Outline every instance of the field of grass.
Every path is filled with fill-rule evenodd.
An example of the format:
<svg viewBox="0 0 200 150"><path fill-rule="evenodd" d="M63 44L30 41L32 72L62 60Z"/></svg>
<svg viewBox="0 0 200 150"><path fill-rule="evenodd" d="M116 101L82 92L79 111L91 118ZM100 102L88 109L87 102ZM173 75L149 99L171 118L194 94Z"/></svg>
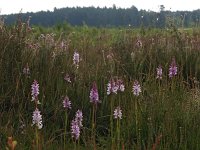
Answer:
<svg viewBox="0 0 200 150"><path fill-rule="evenodd" d="M27 23L18 22L12 27L0 25L0 149L11 148L14 143L12 139L17 141L16 150L24 150L33 149L42 150L97 149L128 150L132 149L143 150L200 150L200 48L200 29L180 30L173 28L168 30L144 28L139 29L129 28L94 28L85 26L81 27L72 27L66 24L48 28L37 27L30 28ZM33 113L37 108L42 114L42 126L33 123ZM34 79L39 85L39 94L33 95ZM71 102L71 108L63 108L63 100L68 98ZM122 111L122 116L114 117L114 110L119 106ZM77 110L82 111L83 121L77 118ZM70 133L76 129L80 136ZM141 92L135 91L138 84L141 88ZM157 75L157 70L162 68L162 74ZM170 68L176 70L169 76ZM119 89L120 85L124 85L125 89ZM97 95L91 99L92 92ZM72 123L77 126L71 129ZM77 57L73 58L76 51ZM110 82L110 89L107 88Z"/></svg>

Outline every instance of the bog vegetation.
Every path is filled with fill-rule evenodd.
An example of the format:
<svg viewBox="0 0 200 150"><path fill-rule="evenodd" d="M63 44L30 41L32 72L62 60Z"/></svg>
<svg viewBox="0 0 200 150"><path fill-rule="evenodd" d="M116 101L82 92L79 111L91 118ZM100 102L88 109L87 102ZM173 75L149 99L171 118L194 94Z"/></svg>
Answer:
<svg viewBox="0 0 200 150"><path fill-rule="evenodd" d="M161 149L187 149L196 150L200 149L200 82L200 30L196 28L188 30L181 29L179 30L172 25L168 30L164 29L142 28L138 29L132 28L97 28L85 26L79 27L74 27L67 25L44 28L35 26L31 28L28 22L23 23L20 19L14 26L5 26L1 21L0 32L0 149L36 149L40 150L89 149L117 149L121 150L140 149L152 150Z"/></svg>

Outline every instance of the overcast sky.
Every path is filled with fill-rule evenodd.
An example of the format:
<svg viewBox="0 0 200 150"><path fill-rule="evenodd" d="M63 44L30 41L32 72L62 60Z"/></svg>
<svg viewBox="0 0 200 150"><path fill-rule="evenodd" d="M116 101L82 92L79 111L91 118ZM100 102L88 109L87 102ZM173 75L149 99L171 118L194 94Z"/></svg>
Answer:
<svg viewBox="0 0 200 150"><path fill-rule="evenodd" d="M0 0L0 8L1 14L3 14L18 13L22 8L22 12L34 12L42 10L47 11L45 10L49 10L52 11L54 7L60 8L64 7L83 6L96 6L102 7L106 6L111 8L114 3L117 7L128 8L126 7L130 7L133 5L137 7L138 9L142 9L158 11L159 9L158 5L164 5L167 10L171 9L172 11L179 10L192 10L199 9L200 7L200 0Z"/></svg>

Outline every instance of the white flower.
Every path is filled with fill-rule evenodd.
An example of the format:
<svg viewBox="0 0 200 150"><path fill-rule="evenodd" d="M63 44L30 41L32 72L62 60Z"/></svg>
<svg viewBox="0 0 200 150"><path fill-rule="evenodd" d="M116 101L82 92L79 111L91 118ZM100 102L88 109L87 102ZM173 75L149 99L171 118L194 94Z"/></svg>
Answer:
<svg viewBox="0 0 200 150"><path fill-rule="evenodd" d="M119 88L119 87L115 82L111 80L111 82L110 80L107 86L107 95L111 95L109 94L113 93L117 94L117 92Z"/></svg>
<svg viewBox="0 0 200 150"><path fill-rule="evenodd" d="M41 115L39 110L38 109L37 107L36 109L33 113L32 120L32 125L35 125L35 123L39 130L40 129L41 129L43 125L42 122L42 115Z"/></svg>
<svg viewBox="0 0 200 150"><path fill-rule="evenodd" d="M162 67L160 65L157 69L156 67L157 74L156 79L162 79Z"/></svg>
<svg viewBox="0 0 200 150"><path fill-rule="evenodd" d="M78 52L74 52L73 59L73 64L76 65L77 69L79 67L80 57Z"/></svg>
<svg viewBox="0 0 200 150"><path fill-rule="evenodd" d="M32 91L31 92L32 97L32 101L37 101L37 103L39 103L38 99L39 91L39 85L37 81L35 79L33 83L31 86Z"/></svg>
<svg viewBox="0 0 200 150"><path fill-rule="evenodd" d="M114 110L114 114L113 114L115 119L119 119L117 118L122 119L122 111L119 106Z"/></svg>
<svg viewBox="0 0 200 150"><path fill-rule="evenodd" d="M140 85L137 80L134 82L133 89L133 94L137 96L139 96L140 91L141 93L141 89Z"/></svg>

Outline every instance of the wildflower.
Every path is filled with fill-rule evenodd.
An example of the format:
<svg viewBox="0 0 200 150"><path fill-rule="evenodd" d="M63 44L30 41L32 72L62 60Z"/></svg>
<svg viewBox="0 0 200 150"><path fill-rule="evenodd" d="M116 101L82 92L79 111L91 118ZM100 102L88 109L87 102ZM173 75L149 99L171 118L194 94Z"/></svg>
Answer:
<svg viewBox="0 0 200 150"><path fill-rule="evenodd" d="M80 128L76 120L72 120L71 125L71 130L72 138L75 138L77 140L79 138L80 134Z"/></svg>
<svg viewBox="0 0 200 150"><path fill-rule="evenodd" d="M37 81L35 79L33 83L31 86L32 92L31 93L32 97L32 101L37 101L39 103L38 99L39 91L39 85Z"/></svg>
<svg viewBox="0 0 200 150"><path fill-rule="evenodd" d="M26 126L24 122L21 120L20 119L20 124L19 128L21 132L21 134L24 134L25 130L24 132Z"/></svg>
<svg viewBox="0 0 200 150"><path fill-rule="evenodd" d="M140 91L141 93L141 89L140 85L137 80L134 82L133 89L133 94L137 96L139 96Z"/></svg>
<svg viewBox="0 0 200 150"><path fill-rule="evenodd" d="M45 39L45 35L43 34L42 33L39 37L39 39Z"/></svg>
<svg viewBox="0 0 200 150"><path fill-rule="evenodd" d="M107 95L110 95L111 93L112 85L111 87L111 82L109 82L107 86Z"/></svg>
<svg viewBox="0 0 200 150"><path fill-rule="evenodd" d="M82 111L78 110L76 113L75 120L78 124L79 126L80 127L84 126L82 125L83 117Z"/></svg>
<svg viewBox="0 0 200 150"><path fill-rule="evenodd" d="M71 131L72 137L76 139L77 140L79 138L80 134L80 129L83 125L82 124L83 118L82 111L78 110L76 113L75 118L76 119L72 120L71 125Z"/></svg>
<svg viewBox="0 0 200 150"><path fill-rule="evenodd" d="M169 77L171 78L176 75L177 75L177 68L175 60L175 57L174 59L173 57L172 62L169 69Z"/></svg>
<svg viewBox="0 0 200 150"><path fill-rule="evenodd" d="M54 60L56 57L56 53L54 52L52 52L52 56L51 56Z"/></svg>
<svg viewBox="0 0 200 150"><path fill-rule="evenodd" d="M131 57L132 63L134 61L136 56L134 52L131 52Z"/></svg>
<svg viewBox="0 0 200 150"><path fill-rule="evenodd" d="M124 92L125 89L125 85L124 85L122 80L120 79L118 80L117 81L118 89L119 91Z"/></svg>
<svg viewBox="0 0 200 150"><path fill-rule="evenodd" d="M113 93L117 94L118 89L118 85L116 84L114 80L113 80L109 81L109 82L107 86L107 95L111 95L109 94Z"/></svg>
<svg viewBox="0 0 200 150"><path fill-rule="evenodd" d="M90 99L90 102L94 103L95 104L96 104L100 102L99 97L99 96L96 83L94 81L92 88L90 92L90 97L89 95Z"/></svg>
<svg viewBox="0 0 200 150"><path fill-rule="evenodd" d="M108 61L112 62L114 59L114 54L111 52L109 52L109 54L107 56Z"/></svg>
<svg viewBox="0 0 200 150"><path fill-rule="evenodd" d="M64 78L64 80L68 82L69 83L71 83L71 79L69 75L70 74L66 74Z"/></svg>
<svg viewBox="0 0 200 150"><path fill-rule="evenodd" d="M63 107L67 109L71 109L71 102L68 97L69 96L65 96L64 100L63 101Z"/></svg>
<svg viewBox="0 0 200 150"><path fill-rule="evenodd" d="M157 69L156 67L157 74L156 79L162 79L162 67L160 65Z"/></svg>
<svg viewBox="0 0 200 150"><path fill-rule="evenodd" d="M137 40L136 45L137 47L141 48L142 46L142 41L141 40Z"/></svg>
<svg viewBox="0 0 200 150"><path fill-rule="evenodd" d="M43 125L42 122L42 115L41 115L39 110L38 109L37 107L33 113L32 120L32 125L37 124L35 125L39 128L37 129L41 129Z"/></svg>
<svg viewBox="0 0 200 150"><path fill-rule="evenodd" d="M114 114L113 114L115 119L119 119L117 118L122 119L122 111L119 106L114 110Z"/></svg>
<svg viewBox="0 0 200 150"><path fill-rule="evenodd" d="M63 48L61 49L65 48L65 42L63 41L61 41L60 46L60 48Z"/></svg>
<svg viewBox="0 0 200 150"><path fill-rule="evenodd" d="M125 87L122 80L120 79L115 80L117 81L111 80L110 80L107 86L107 95L111 95L109 94L113 93L117 94L118 90L119 91L123 92L125 89Z"/></svg>
<svg viewBox="0 0 200 150"><path fill-rule="evenodd" d="M30 76L30 70L28 65L27 63L26 67L23 68L23 74L28 76L29 74Z"/></svg>
<svg viewBox="0 0 200 150"><path fill-rule="evenodd" d="M73 59L73 64L76 65L77 69L79 67L80 57L79 58L79 53L78 52L74 52Z"/></svg>

